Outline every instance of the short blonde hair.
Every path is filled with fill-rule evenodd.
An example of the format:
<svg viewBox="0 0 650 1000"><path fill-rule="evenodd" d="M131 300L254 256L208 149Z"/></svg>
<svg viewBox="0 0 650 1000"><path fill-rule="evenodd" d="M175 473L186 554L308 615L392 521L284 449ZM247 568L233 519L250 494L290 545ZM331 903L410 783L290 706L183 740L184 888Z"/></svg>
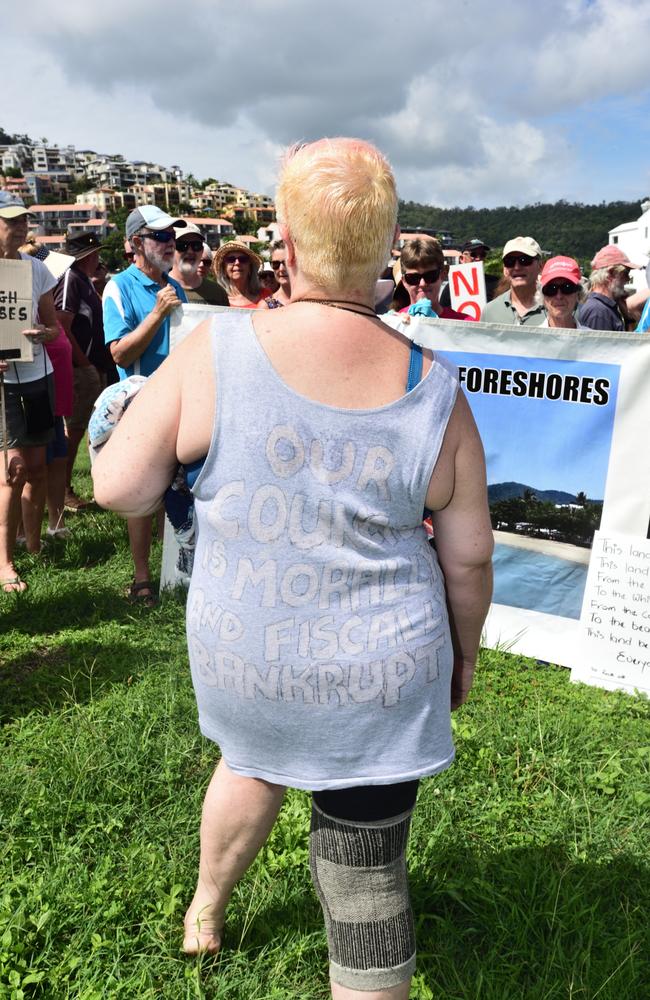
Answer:
<svg viewBox="0 0 650 1000"><path fill-rule="evenodd" d="M321 288L340 291L369 288L386 266L394 240L398 203L394 177L388 161L374 146L362 140L349 138L325 138L289 149L282 166L276 197L278 220L285 225L295 248L298 266L308 281Z"/></svg>

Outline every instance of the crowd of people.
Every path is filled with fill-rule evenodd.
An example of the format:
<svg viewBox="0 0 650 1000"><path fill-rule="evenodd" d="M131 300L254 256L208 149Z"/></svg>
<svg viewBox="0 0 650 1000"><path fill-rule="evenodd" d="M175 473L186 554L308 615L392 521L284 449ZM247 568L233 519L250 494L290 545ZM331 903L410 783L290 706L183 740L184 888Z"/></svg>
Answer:
<svg viewBox="0 0 650 1000"><path fill-rule="evenodd" d="M450 715L468 696L491 591L492 536L481 442L454 368L380 321L389 310L472 322L452 307L442 246L431 236L410 239L395 260L398 201L391 168L376 148L357 139L307 143L290 151L283 164L277 196L281 239L271 244L268 262L238 239L208 248L199 228L152 205L134 209L125 222L125 269L109 278L96 234L86 231L66 239L67 267L27 235L28 210L16 195L0 191L0 256L31 263L34 323L24 331L34 354L31 362L0 361L3 378L5 476L0 484L0 589L6 594L27 589L13 562L17 542L38 554L45 505L49 540L66 540L65 516L90 504L73 490L73 466L98 397L110 383L138 381L129 405L94 460L93 474L96 502L125 516L134 568L127 599L151 607L158 598L149 563L153 521L181 465L191 476L199 535L187 606L189 655L202 732L221 747L221 759L205 796L197 888L184 920L186 953L219 951L229 895L272 829L287 785L313 793L309 864L326 923L333 998L405 1000L415 965L415 935L405 866L408 833L420 779L448 768L454 758ZM626 295L633 262L615 245L597 251L586 284L577 261L567 256L547 257L531 236L515 236L502 247L503 277L487 275L483 323L623 331L649 314L643 297ZM203 322L170 354L170 317L183 302L226 307ZM462 246L460 263L485 261L491 248L474 236ZM424 510L432 515L434 545L422 526Z"/></svg>

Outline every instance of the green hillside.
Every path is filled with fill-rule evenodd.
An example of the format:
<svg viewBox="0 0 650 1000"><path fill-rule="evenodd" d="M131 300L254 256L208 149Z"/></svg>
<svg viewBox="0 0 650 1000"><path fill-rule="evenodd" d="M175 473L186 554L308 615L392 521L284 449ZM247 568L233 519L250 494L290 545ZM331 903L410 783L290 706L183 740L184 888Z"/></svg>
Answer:
<svg viewBox="0 0 650 1000"><path fill-rule="evenodd" d="M406 231L419 227L450 231L459 242L477 235L495 248L503 246L506 241L516 235L532 235L544 249L554 255L559 253L581 258L591 259L596 251L608 242L608 231L622 223L636 220L641 214L640 199L634 202L622 201L589 205L561 200L553 204L534 204L521 207L505 206L490 209L473 207L445 209L410 201L400 203L399 224Z"/></svg>

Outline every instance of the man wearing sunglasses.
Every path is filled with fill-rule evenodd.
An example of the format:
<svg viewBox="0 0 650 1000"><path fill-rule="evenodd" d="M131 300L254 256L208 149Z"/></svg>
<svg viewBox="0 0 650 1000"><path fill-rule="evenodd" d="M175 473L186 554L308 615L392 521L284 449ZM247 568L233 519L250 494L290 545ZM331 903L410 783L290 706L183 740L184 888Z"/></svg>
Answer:
<svg viewBox="0 0 650 1000"><path fill-rule="evenodd" d="M484 262L490 252L491 248L477 237L467 240L462 246L458 260L458 264L470 263L479 261ZM491 301L495 295L495 290L501 279L494 275L486 273L484 275L487 302ZM445 283L440 294L440 304L444 307L451 307L451 297L449 283Z"/></svg>
<svg viewBox="0 0 650 1000"><path fill-rule="evenodd" d="M199 228L194 224L186 222L176 227L176 245L174 257L174 265L169 275L181 285L189 302L223 306L229 306L227 294L216 282L201 276L199 271L204 252L203 237Z"/></svg>
<svg viewBox="0 0 650 1000"><path fill-rule="evenodd" d="M545 308L538 288L538 279L541 271L542 253L540 246L531 236L519 236L507 242L503 249L503 267L504 275L510 285L508 290L487 303L481 317L482 322L503 325L518 325L539 326L543 324L546 318Z"/></svg>
<svg viewBox="0 0 650 1000"><path fill-rule="evenodd" d="M182 220L172 217L156 206L146 205L132 211L126 219L126 237L134 254L133 263L109 281L103 294L103 307L105 339L122 380L131 375L148 376L156 370L169 354L170 313L188 299L182 287L170 274L174 262L176 227L183 225ZM127 518L130 546L134 564L134 579L129 590L129 600L150 606L156 603L155 586L150 579L149 559L152 521L150 516Z"/></svg>
<svg viewBox="0 0 650 1000"><path fill-rule="evenodd" d="M591 263L592 270L589 279L589 295L579 308L578 319L581 325L595 330L624 331L626 327L620 307L626 297L626 285L629 280L631 270L644 266L635 264L616 246L608 245L597 252Z"/></svg>

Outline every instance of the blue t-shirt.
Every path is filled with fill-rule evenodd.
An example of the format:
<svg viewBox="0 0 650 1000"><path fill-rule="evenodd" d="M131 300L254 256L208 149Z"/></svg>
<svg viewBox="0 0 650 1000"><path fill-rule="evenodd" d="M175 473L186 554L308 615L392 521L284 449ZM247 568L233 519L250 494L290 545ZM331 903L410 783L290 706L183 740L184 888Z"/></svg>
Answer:
<svg viewBox="0 0 650 1000"><path fill-rule="evenodd" d="M650 331L650 299L648 299L645 305L638 324L635 331L642 333Z"/></svg>
<svg viewBox="0 0 650 1000"><path fill-rule="evenodd" d="M133 264L124 271L118 274L107 284L103 297L103 314L105 342L109 344L132 332L152 311L156 303L156 295L162 287ZM140 357L125 368L117 367L121 380L132 375L148 376L156 370L169 354L170 317L168 315L161 324L152 340ZM180 301L187 302L187 297L179 283L168 276L167 281L172 285Z"/></svg>

